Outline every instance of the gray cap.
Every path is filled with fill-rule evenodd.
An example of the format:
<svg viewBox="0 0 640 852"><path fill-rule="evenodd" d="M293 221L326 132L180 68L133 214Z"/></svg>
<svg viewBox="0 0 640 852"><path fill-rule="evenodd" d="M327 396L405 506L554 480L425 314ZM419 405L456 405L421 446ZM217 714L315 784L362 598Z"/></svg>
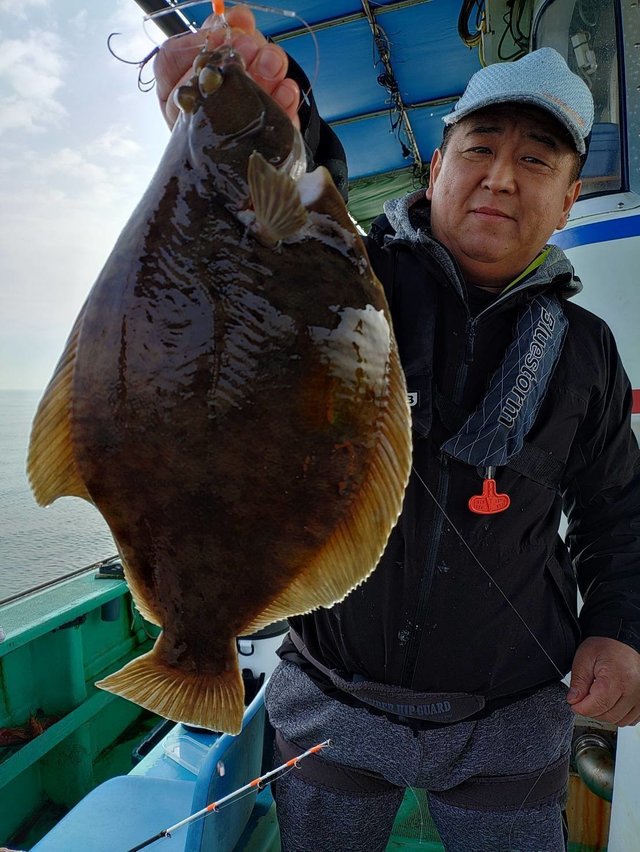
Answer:
<svg viewBox="0 0 640 852"><path fill-rule="evenodd" d="M444 117L445 124L450 125L477 110L497 104L512 102L530 104L541 108L552 114L569 132L579 154L586 154L585 142L591 131L594 115L593 99L589 88L584 81L570 70L561 55L555 49L544 47L527 54L516 62L500 62L485 67L474 74L453 111Z"/></svg>

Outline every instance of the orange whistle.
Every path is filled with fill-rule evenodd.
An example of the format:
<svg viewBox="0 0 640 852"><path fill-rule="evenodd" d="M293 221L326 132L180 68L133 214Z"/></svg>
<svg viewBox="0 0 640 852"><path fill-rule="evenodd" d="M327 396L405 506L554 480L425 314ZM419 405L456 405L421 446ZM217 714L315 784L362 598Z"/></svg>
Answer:
<svg viewBox="0 0 640 852"><path fill-rule="evenodd" d="M472 496L468 502L469 509L474 513L486 515L499 513L507 509L510 505L510 497L505 493L497 493L495 479L488 478L483 481L483 487L482 494Z"/></svg>

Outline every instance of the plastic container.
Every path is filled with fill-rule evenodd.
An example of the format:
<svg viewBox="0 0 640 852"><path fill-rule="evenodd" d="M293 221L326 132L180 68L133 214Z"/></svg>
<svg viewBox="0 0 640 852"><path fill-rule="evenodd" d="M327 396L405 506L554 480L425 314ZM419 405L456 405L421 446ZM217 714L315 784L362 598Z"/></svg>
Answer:
<svg viewBox="0 0 640 852"><path fill-rule="evenodd" d="M198 776L203 761L209 751L209 747L199 742L187 733L182 732L178 729L167 736L163 744L163 748L166 755L195 776Z"/></svg>

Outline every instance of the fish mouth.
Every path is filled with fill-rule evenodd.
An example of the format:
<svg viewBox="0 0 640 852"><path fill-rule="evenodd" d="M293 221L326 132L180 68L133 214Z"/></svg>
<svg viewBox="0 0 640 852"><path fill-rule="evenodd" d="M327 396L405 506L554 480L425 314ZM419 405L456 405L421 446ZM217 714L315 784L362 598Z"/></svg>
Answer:
<svg viewBox="0 0 640 852"><path fill-rule="evenodd" d="M237 65L245 72L245 65L241 56L229 47L224 46L213 51L209 50L204 50L199 53L193 63L193 73L188 83L178 88L174 95L176 103L181 110L186 113L193 113L208 96L218 91L224 82L225 74L232 65Z"/></svg>
<svg viewBox="0 0 640 852"><path fill-rule="evenodd" d="M244 59L229 45L224 45L214 50L203 49L194 60L192 76L188 82L177 89L174 96L177 104L183 113L192 114L205 105L206 100L220 90L227 79L245 75L251 86L242 93L245 100L243 111L237 113L238 123L234 126L227 125L226 132L221 133L220 145L229 145L248 135L256 135L265 125L265 110L264 99L269 98L247 74ZM270 161L274 167L287 173L294 180L298 180L306 171L307 164L305 147L302 135L299 130L291 125L292 131L291 146L288 153L277 162L272 159ZM247 98L253 95L251 107L255 106L255 111L247 106ZM215 115L212 111L212 125L215 126ZM241 114L245 116L247 123L242 123ZM216 105L216 114L220 108Z"/></svg>

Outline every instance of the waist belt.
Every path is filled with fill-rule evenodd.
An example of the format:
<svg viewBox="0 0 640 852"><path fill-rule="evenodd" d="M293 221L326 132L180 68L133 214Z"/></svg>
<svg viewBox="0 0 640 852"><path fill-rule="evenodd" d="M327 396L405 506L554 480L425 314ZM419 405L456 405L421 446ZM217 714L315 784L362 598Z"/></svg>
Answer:
<svg viewBox="0 0 640 852"><path fill-rule="evenodd" d="M568 754L541 770L516 775L492 776L474 776L455 787L445 790L431 790L430 795L452 806L472 810L490 810L519 809L524 806L535 807L543 803L558 800L563 801L566 795L569 767L569 755ZM399 788L379 774L362 768L351 767L327 760L316 754L308 756L299 765L297 770L308 783L338 791L361 795L394 794ZM280 762L288 761L297 757L307 749L285 739L280 731L276 729L275 742Z"/></svg>
<svg viewBox="0 0 640 852"><path fill-rule="evenodd" d="M464 720L474 715L485 707L485 697L466 693L423 693L392 685L387 685L368 680L359 675L352 675L350 680L334 669L330 669L312 656L301 637L294 629L290 627L290 638L299 653L310 663L327 677L334 686L364 703L384 712L395 716L439 723L452 723Z"/></svg>

